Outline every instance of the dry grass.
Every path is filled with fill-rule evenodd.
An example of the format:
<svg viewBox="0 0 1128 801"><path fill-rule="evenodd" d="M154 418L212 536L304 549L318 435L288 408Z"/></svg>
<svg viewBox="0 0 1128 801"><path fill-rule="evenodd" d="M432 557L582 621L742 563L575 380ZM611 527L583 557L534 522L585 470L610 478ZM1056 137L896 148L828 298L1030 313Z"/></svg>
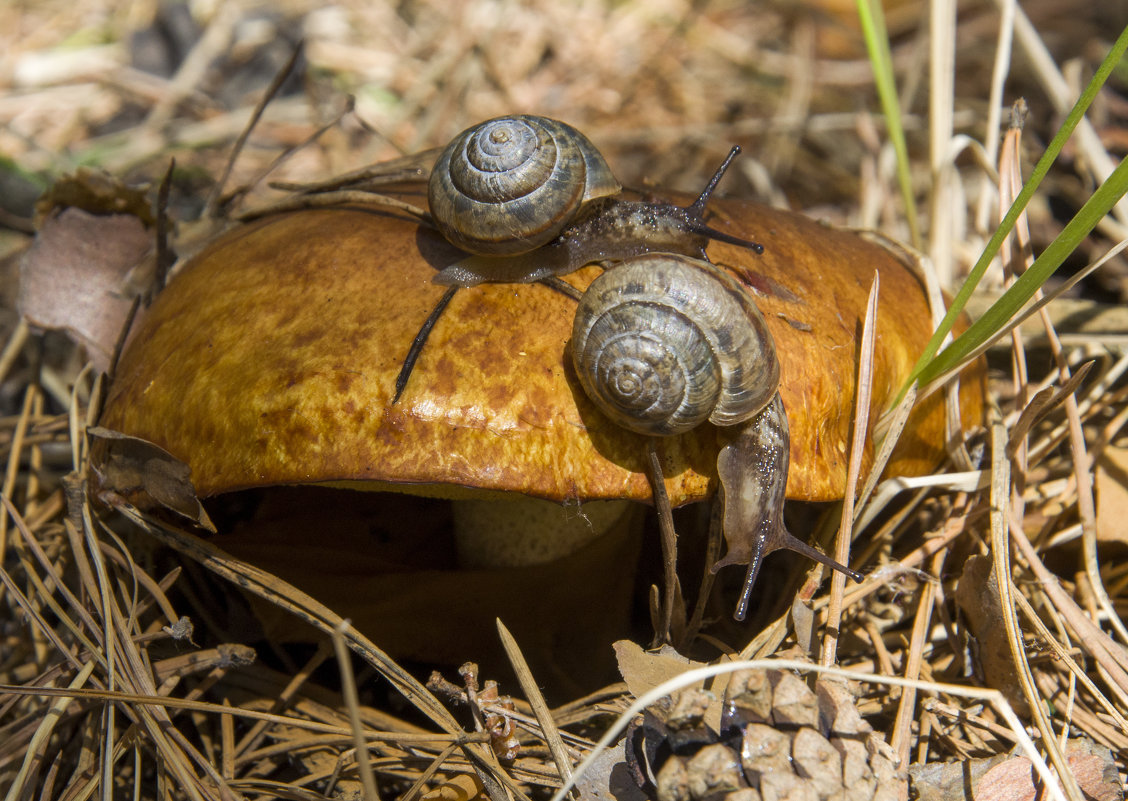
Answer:
<svg viewBox="0 0 1128 801"><path fill-rule="evenodd" d="M185 221L200 210L262 92L301 36L306 42L300 80L267 107L227 186L254 186L248 205L277 197L254 182L281 152L294 148L272 179L313 180L440 143L472 121L517 109L564 117L588 133L627 182L694 189L734 141L748 152L728 190L908 240L912 231L904 216L851 3L532 2L279 3L268 13L249 3L195 4L199 34L176 70L163 77L130 64L130 57L176 50L154 32L155 3L72 1L0 6L0 156L0 192L0 256L27 246L30 209L20 192L88 162L131 179L157 181L175 155L172 210ZM0 312L7 344L0 356L0 454L5 462L0 523L0 789L6 799L165 798L324 798L342 794L416 797L470 775L491 799L546 795L632 698L621 684L549 712L526 671L517 670L530 705L505 706L468 673L464 686L420 682L332 612L275 578L229 560L173 527L137 516L132 522L189 558L163 573L86 494L86 439L101 388L76 351L57 336L35 337L18 324L10 288ZM1083 296L1065 317L1048 307L1039 330L1019 329L997 345L986 436L954 435L952 464L929 478L883 484L838 516L855 536L852 561L871 571L859 587L807 578L791 610L725 647L745 658L809 654L826 664L905 681L903 686L861 683L860 707L906 764L1004 753L1023 737L994 706L941 685L994 685L1019 713L1048 762L1060 770L1064 797L1080 798L1063 761L1061 742L1082 735L1111 748L1122 783L1128 758L1128 635L1120 621L1128 602L1124 525L1105 504L1125 485L1125 322L1099 316L1128 296L1123 263L1116 258L1082 284ZM923 3L890 3L889 25L909 132L922 241L941 284L952 287L978 255L1013 188L1013 174L1036 153L1115 35L1117 3L1027 3L1011 40L993 3L934 4L931 39L917 28ZM299 615L324 632L324 646L294 664L280 651L267 667L242 645L196 648L188 617L206 616L206 604L169 600L172 585L210 587L195 565ZM1060 209L1079 206L1126 147L1123 79L1095 104L1092 134L1082 134L1033 206L1009 263L1021 264L1061 229ZM1033 111L1021 136L1013 132L998 167L996 113L1021 94ZM1108 219L1078 252L1078 267L1124 238L1125 216ZM497 725L522 741L521 756L503 766L496 756ZM991 75L997 40L1015 50L1009 79ZM969 556L991 554L979 582L958 581ZM460 693L474 714L447 702ZM1039 30L1052 55L1039 59ZM963 153L980 150L989 168ZM1091 361L1080 385L1070 377Z"/></svg>

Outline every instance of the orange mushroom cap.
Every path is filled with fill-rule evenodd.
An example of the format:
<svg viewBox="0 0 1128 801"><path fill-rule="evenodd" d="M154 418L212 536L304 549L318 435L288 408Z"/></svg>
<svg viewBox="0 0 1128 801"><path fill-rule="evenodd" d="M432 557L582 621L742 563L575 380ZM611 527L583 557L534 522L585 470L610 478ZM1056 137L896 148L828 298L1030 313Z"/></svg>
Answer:
<svg viewBox="0 0 1128 801"><path fill-rule="evenodd" d="M379 208L350 207L295 212L246 224L220 237L187 264L134 328L107 398L101 425L152 441L188 464L201 497L264 485L351 481L414 485L413 492L457 495L459 487L524 493L558 501L601 498L650 499L651 492L644 470L645 440L607 420L582 393L566 354L576 302L544 285L486 285L459 290L433 330L400 401L391 405L396 376L419 327L445 289L430 279L462 254L417 222ZM775 340L782 373L780 391L792 430L788 498L823 501L840 498L844 491L857 362L857 339L874 270L881 274L872 416L890 403L931 333L931 317L921 283L911 267L889 249L802 216L730 199L711 203L715 228L762 242L764 254L714 241L708 257L748 284ZM723 433L708 425L662 442L668 491L675 506L708 496ZM943 456L944 426L941 406L933 400L916 410L887 474L917 474L933 468ZM962 406L965 423L976 424L982 416L982 367L963 379ZM566 278L581 290L600 272L590 266Z"/></svg>

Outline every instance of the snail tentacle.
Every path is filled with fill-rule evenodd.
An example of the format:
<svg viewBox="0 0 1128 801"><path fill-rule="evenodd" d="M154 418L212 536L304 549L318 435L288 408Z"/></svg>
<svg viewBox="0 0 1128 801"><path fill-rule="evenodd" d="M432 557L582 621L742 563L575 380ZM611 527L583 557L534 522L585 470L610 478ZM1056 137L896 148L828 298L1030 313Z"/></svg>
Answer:
<svg viewBox="0 0 1128 801"><path fill-rule="evenodd" d="M741 153L740 145L734 145L725 159L715 172L702 192L692 205L686 208L687 226L689 230L715 240L751 249L758 254L763 254L764 248L762 244L731 235L713 228L704 223L704 214L708 200L735 157Z"/></svg>

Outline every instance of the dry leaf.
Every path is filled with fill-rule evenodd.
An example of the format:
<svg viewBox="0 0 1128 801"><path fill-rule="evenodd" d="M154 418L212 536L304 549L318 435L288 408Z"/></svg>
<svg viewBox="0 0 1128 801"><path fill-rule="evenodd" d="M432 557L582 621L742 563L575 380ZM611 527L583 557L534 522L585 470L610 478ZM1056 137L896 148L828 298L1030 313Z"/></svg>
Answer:
<svg viewBox="0 0 1128 801"><path fill-rule="evenodd" d="M617 801L644 801L648 797L638 786L628 768L625 747L626 740L624 739L600 753L585 772L575 782L581 801L606 801L610 799Z"/></svg>
<svg viewBox="0 0 1128 801"><path fill-rule="evenodd" d="M814 610L810 603L803 600L797 592L791 607L791 616L795 631L796 640L806 654L814 654L816 632Z"/></svg>
<svg viewBox="0 0 1128 801"><path fill-rule="evenodd" d="M1014 801L1044 799L1046 794L1036 794L1039 782L1030 760L1024 756L997 755L989 758L943 763L914 764L909 768L914 792L923 801ZM1088 801L1122 801L1123 797L1117 775L1117 768L1111 750L1088 741L1079 739L1070 741L1065 748L1067 763Z"/></svg>
<svg viewBox="0 0 1128 801"><path fill-rule="evenodd" d="M95 168L81 167L75 173L62 176L51 185L36 202L36 223L39 228L52 213L68 208L75 208L99 215L126 215L138 218L148 227L155 225L155 217L145 189L128 186L112 174Z"/></svg>
<svg viewBox="0 0 1128 801"><path fill-rule="evenodd" d="M468 774L460 774L420 796L423 801L488 801L489 796L485 791L476 776Z"/></svg>
<svg viewBox="0 0 1128 801"><path fill-rule="evenodd" d="M68 208L46 219L33 244L21 260L19 310L32 326L47 329L61 329L87 349L89 357L97 369L106 371L136 293L130 289L132 274L152 248L154 239L140 219L128 214L100 216L75 208Z"/></svg>
<svg viewBox="0 0 1128 801"><path fill-rule="evenodd" d="M956 589L955 598L966 619L968 628L980 647L972 650L982 670L987 685L1001 691L1020 715L1026 714L1029 708L1017 679L1001 608L1001 602L990 556L976 556L967 559Z"/></svg>
<svg viewBox="0 0 1128 801"><path fill-rule="evenodd" d="M987 758L966 760L955 762L914 763L908 767L914 793L920 801L970 801L968 794L969 788L978 784L981 779L989 770L1007 759L1006 755L998 755Z"/></svg>
<svg viewBox="0 0 1128 801"><path fill-rule="evenodd" d="M690 670L706 666L705 663L692 661L666 646L656 652L648 652L635 643L621 639L613 644L620 673L632 694L638 698L663 683ZM720 732L723 695L730 674L724 674L713 679L707 688L716 696L704 716L704 722L713 733Z"/></svg>
<svg viewBox="0 0 1128 801"><path fill-rule="evenodd" d="M91 464L98 478L100 493L113 493L141 509L160 507L173 511L212 533L216 530L199 500L192 483L190 468L159 447L142 439L127 436L104 428L94 427L86 431L95 445L92 451Z"/></svg>
<svg viewBox="0 0 1128 801"><path fill-rule="evenodd" d="M687 671L704 665L686 658L667 646L655 652L646 651L636 643L626 640L620 640L613 644L619 671L633 696L639 698L659 685Z"/></svg>
<svg viewBox="0 0 1128 801"><path fill-rule="evenodd" d="M1098 539L1102 541L1128 543L1128 528L1123 524L1128 517L1128 449L1109 446L1102 450L1097 462L1096 479L1097 509L1096 522Z"/></svg>
<svg viewBox="0 0 1128 801"><path fill-rule="evenodd" d="M1070 769L1086 798L1092 801L1121 801L1123 796L1118 779L1116 765L1108 748L1095 745L1087 741L1073 741L1066 746L1066 756ZM1037 788L1040 783L1029 759L1024 756L1016 756L993 767L984 774L974 790L974 801L1033 801L1047 797Z"/></svg>

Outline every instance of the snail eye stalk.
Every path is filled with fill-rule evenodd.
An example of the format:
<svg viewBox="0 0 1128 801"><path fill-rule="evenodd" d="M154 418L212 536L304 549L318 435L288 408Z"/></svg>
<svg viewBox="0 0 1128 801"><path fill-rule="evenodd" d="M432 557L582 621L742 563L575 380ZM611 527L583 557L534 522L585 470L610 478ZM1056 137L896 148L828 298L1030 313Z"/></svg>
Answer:
<svg viewBox="0 0 1128 801"><path fill-rule="evenodd" d="M705 224L704 219L705 208L712 193L736 156L741 153L740 145L734 145L728 155L717 169L696 201L687 208L690 230L715 240L747 248L758 254L763 254L764 246L759 243L734 236L717 230Z"/></svg>

